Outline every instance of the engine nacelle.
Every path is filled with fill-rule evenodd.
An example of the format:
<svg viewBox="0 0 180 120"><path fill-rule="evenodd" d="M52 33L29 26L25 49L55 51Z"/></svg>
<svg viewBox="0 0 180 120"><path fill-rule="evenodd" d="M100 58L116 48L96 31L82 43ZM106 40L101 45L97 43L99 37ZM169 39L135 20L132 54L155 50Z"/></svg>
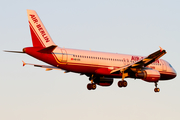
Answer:
<svg viewBox="0 0 180 120"><path fill-rule="evenodd" d="M113 81L113 78L109 78L101 77L96 77L98 78L94 79L94 82L99 85L102 86L108 86L112 85Z"/></svg>
<svg viewBox="0 0 180 120"><path fill-rule="evenodd" d="M148 69L144 70L140 72L136 73L136 77L139 78L143 79L144 81L151 82L156 82L160 79L160 75L159 71L152 69Z"/></svg>

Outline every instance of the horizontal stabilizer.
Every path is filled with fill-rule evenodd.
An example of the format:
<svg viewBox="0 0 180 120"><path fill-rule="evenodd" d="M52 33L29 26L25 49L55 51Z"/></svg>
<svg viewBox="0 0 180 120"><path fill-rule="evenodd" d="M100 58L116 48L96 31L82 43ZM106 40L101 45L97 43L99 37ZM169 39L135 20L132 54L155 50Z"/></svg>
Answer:
<svg viewBox="0 0 180 120"><path fill-rule="evenodd" d="M54 70L52 69L57 70L62 70L60 68L52 66L46 65L40 65L36 64L26 63L23 61L21 62L23 62L23 66L28 65L33 65L35 67L45 68L47 70L45 71Z"/></svg>
<svg viewBox="0 0 180 120"><path fill-rule="evenodd" d="M28 65L33 65L35 67L45 68L47 70L45 71L56 70L63 70L65 69L60 69L60 68L48 65L40 65L36 64L26 63L23 61L21 62L23 62L23 66ZM67 73L72 71L68 71L66 69L64 73ZM81 75L83 75L82 73Z"/></svg>
<svg viewBox="0 0 180 120"><path fill-rule="evenodd" d="M25 52L19 51L12 51L4 50L4 52L8 52L17 53L23 53Z"/></svg>

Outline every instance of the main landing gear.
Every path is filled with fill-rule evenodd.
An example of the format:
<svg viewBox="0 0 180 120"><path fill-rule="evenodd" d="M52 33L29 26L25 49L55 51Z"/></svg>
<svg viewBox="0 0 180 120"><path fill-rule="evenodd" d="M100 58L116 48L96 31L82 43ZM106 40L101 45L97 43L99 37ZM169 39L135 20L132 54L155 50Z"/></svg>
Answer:
<svg viewBox="0 0 180 120"><path fill-rule="evenodd" d="M126 87L128 83L126 82L128 81L123 80L118 82L118 86L121 88L122 87Z"/></svg>
<svg viewBox="0 0 180 120"><path fill-rule="evenodd" d="M91 83L87 84L87 89L90 90L95 90L96 88L96 84L94 82L94 78L95 80L94 75L93 75L88 79L91 80Z"/></svg>
<svg viewBox="0 0 180 120"><path fill-rule="evenodd" d="M124 78L128 76L128 73L124 73L124 71L122 71L122 81L120 81L119 80L118 85L121 89L121 87L126 87L128 85L127 81L124 80Z"/></svg>
<svg viewBox="0 0 180 120"><path fill-rule="evenodd" d="M154 92L159 92L160 90L161 89L157 88L157 84L158 85L156 81L155 84Z"/></svg>
<svg viewBox="0 0 180 120"><path fill-rule="evenodd" d="M95 90L96 88L96 84L94 83L91 83L87 84L87 89L90 90Z"/></svg>

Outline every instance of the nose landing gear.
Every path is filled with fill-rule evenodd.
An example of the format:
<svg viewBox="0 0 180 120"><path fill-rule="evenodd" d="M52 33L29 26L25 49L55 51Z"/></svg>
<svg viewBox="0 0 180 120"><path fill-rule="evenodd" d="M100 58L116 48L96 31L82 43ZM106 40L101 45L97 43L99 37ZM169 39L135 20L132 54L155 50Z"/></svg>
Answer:
<svg viewBox="0 0 180 120"><path fill-rule="evenodd" d="M161 89L157 88L157 84L158 85L156 81L155 84L154 92L159 92L160 90Z"/></svg>

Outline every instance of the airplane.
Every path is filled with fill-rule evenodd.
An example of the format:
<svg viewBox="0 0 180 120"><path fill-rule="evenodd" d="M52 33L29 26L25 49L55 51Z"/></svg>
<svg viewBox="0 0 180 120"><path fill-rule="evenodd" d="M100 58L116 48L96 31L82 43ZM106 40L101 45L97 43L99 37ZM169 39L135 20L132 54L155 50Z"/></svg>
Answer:
<svg viewBox="0 0 180 120"><path fill-rule="evenodd" d="M27 47L20 51L11 51L5 50L5 52L25 53L35 58L50 65L42 65L26 63L23 60L23 66L28 65L32 65L36 67L45 68L47 71L55 69L56 70L64 70L66 74L68 72L72 72L77 73L81 75L86 75L89 79L90 83L87 84L87 90L96 90L97 85L102 86L111 86L115 78L121 78L117 85L121 88L127 86L127 82L125 78L141 79L147 82L155 83L154 92L158 92L161 90L157 86L159 81L169 80L175 78L177 74L173 67L168 62L164 60L159 58L166 54L166 51L160 47L161 49L147 56L142 56L122 54L116 53L100 52L88 50L82 50L65 48L59 47L54 43L43 24L36 12L37 11L31 10L27 10L29 24L32 41L33 47Z"/></svg>

